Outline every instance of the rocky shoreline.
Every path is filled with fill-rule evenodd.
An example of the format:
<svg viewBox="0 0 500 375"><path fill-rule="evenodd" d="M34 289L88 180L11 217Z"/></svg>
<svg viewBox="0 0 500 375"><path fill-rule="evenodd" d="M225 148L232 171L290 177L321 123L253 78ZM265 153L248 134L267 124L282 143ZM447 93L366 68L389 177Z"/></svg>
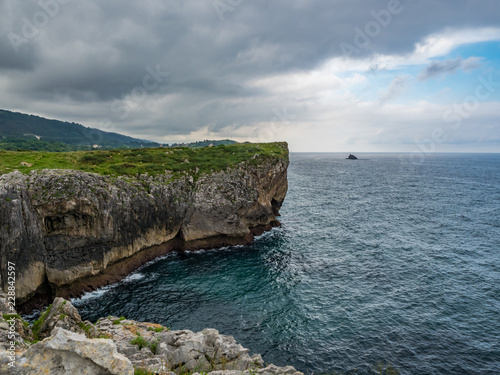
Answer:
<svg viewBox="0 0 500 375"><path fill-rule="evenodd" d="M17 311L23 313L51 304L32 325L26 322L13 310L7 294L0 296L0 374L170 374L187 375L200 374L227 375L301 375L294 368L265 365L260 355L252 355L230 336L226 336L211 328L196 333L188 330L172 331L157 324L140 322L110 316L101 318L94 324L88 321L83 322L76 308L66 299L120 280L145 263L174 250L186 251L249 243L254 237L280 224L276 218L287 191L288 149L286 143L277 143L267 147L269 153L248 155L248 159L229 168L199 172L197 167L174 174L167 170L151 176L146 173L116 177L73 169L47 169L33 170L26 174L17 171L0 175L0 290L14 292Z"/></svg>
<svg viewBox="0 0 500 375"><path fill-rule="evenodd" d="M158 324L134 321L112 316L101 318L95 324L82 320L76 308L67 300L57 297L49 308L41 314L40 319L30 325L11 312L7 303L7 296L0 297L0 308L3 318L0 324L0 374L23 375L49 374L54 375L72 375L76 374L101 375L109 374L124 375L141 374L198 375L304 375L291 366L281 367L265 364L260 354L250 355L249 350L237 343L233 337L222 335L215 329L206 329L197 333L187 330L172 331Z"/></svg>
<svg viewBox="0 0 500 375"><path fill-rule="evenodd" d="M174 250L192 250L250 243L254 236L279 224L276 217L287 192L288 149L286 143L278 143L274 145L280 156L254 155L236 167L193 176L187 172L175 177L169 172L153 176L145 175L113 177L75 170L44 169L31 171L28 175L17 171L0 176L0 289L6 291L8 286L7 263L16 264L16 304L20 312L27 313L36 307L46 306L57 296L69 298L78 296L85 292L117 282L145 263Z"/></svg>

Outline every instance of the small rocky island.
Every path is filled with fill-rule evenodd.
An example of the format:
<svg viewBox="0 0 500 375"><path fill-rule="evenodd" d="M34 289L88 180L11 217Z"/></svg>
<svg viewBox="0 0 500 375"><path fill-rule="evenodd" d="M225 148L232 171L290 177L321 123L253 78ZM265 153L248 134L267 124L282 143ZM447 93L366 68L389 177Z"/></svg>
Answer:
<svg viewBox="0 0 500 375"><path fill-rule="evenodd" d="M357 160L359 159L355 156L351 154L349 154L349 156L345 159L350 160Z"/></svg>
<svg viewBox="0 0 500 375"><path fill-rule="evenodd" d="M95 324L82 320L76 308L67 300L57 297L48 309L44 311L39 319L30 325L11 311L7 303L7 295L0 295L0 310L2 317L0 323L0 374L23 375L47 374L54 375L132 375L136 374L147 375L161 374L178 375L212 374L217 375L304 375L290 366L280 367L265 364L260 354L250 356L249 351L236 342L233 337L222 335L215 329L206 329L197 333L187 330L172 331L158 324L133 321L120 317L109 316L99 319Z"/></svg>

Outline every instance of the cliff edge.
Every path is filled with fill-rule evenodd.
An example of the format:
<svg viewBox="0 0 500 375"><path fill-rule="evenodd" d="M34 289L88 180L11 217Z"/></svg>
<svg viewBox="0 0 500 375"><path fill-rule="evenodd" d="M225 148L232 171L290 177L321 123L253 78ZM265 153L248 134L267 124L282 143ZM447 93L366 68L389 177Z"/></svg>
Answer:
<svg viewBox="0 0 500 375"><path fill-rule="evenodd" d="M225 166L200 172L195 162L183 159L186 169L165 170L160 173L113 176L75 169L33 169L24 173L17 171L0 175L0 284L3 291L8 291L7 262L15 263L16 276L16 301L22 312L51 301L55 296L72 297L97 287L118 281L144 263L173 250L188 250L249 243L254 236L279 224L276 217L287 192L288 149L286 143L276 143L271 146L277 151L270 154L252 152L245 160ZM164 158L175 157L175 151L161 151ZM107 153L106 158L120 157L120 153ZM91 160L99 160L94 152ZM232 150L227 147L223 150L226 154ZM149 151L142 151L141 158Z"/></svg>
<svg viewBox="0 0 500 375"><path fill-rule="evenodd" d="M265 365L261 355L257 354L250 356L249 351L230 336L222 335L215 329L206 329L197 333L187 330L170 331L169 328L153 323L139 322L111 316L100 318L95 324L82 320L77 310L69 301L58 298L43 312L38 320L30 324L13 312L8 304L8 296L0 294L0 374L19 375L47 374L56 375L90 374L95 375L107 374L126 375L140 374L147 375L280 375L304 375L291 366L280 367L273 365Z"/></svg>

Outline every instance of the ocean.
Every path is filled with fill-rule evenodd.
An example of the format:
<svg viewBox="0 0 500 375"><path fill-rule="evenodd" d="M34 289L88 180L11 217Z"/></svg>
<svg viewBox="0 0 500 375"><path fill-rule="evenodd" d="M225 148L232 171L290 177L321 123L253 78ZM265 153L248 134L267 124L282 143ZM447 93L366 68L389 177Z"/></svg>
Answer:
<svg viewBox="0 0 500 375"><path fill-rule="evenodd" d="M361 160L345 160L346 155L335 153L292 153L290 157L289 190L281 211L282 226L260 236L250 245L188 253L173 253L146 265L119 283L99 290L73 301L84 319L95 321L98 317L112 315L159 323L174 329L201 330L209 327L231 336L254 353L262 353L265 362L280 365L291 365L308 374L331 373L370 374L377 364L389 364L403 374L500 374L500 154L433 154L411 164L408 154L356 154Z"/></svg>

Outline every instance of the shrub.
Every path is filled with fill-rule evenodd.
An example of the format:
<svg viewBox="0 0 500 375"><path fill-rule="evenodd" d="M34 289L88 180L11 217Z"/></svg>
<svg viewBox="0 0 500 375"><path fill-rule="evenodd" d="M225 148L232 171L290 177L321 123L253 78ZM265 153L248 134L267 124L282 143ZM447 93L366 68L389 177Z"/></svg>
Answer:
<svg viewBox="0 0 500 375"><path fill-rule="evenodd" d="M32 330L34 338L37 340L39 339L39 331L43 322L45 321L51 310L52 306L52 304L50 304L46 310L41 314L40 318L34 321L33 323Z"/></svg>

